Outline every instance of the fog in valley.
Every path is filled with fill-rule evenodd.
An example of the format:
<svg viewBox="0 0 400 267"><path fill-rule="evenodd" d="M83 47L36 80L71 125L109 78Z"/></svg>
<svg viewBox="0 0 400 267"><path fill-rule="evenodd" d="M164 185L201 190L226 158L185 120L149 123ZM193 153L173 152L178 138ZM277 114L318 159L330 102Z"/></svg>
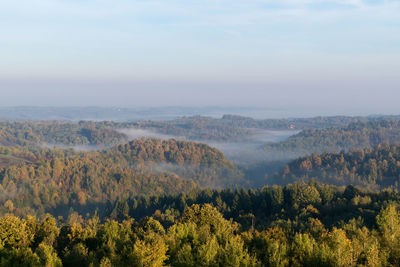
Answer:
<svg viewBox="0 0 400 267"><path fill-rule="evenodd" d="M232 161L239 166L257 164L263 162L267 162L279 160L286 160L295 158L300 155L283 151L270 151L262 149L262 146L267 143L274 143L287 140L291 136L296 134L300 131L294 130L269 130L252 128L248 128L249 132L244 141L232 142L226 142L210 140L192 140L182 135L181 136L159 133L153 130L132 128L122 128L115 130L127 136L127 142L137 139L145 138L149 138L165 140L172 139L183 141L192 141L200 143L204 143L223 152L226 158ZM68 145L61 143L44 143L44 142L39 145L45 148L73 149L77 151L91 151L107 149L112 147L114 145Z"/></svg>
<svg viewBox="0 0 400 267"><path fill-rule="evenodd" d="M287 160L295 158L300 155L294 153L282 151L266 151L261 149L263 144L280 142L286 140L291 136L301 132L296 130L270 130L250 128L246 130L250 130L250 134L245 137L246 141L238 142L219 142L207 140L189 140L184 136L179 136L163 134L149 130L129 128L131 129L118 129L118 132L122 133L128 136L129 140L144 138L152 138L164 140L171 139L204 143L216 148L224 153L225 157L232 161L239 166L257 164L263 162L267 162L279 160Z"/></svg>
<svg viewBox="0 0 400 267"><path fill-rule="evenodd" d="M56 1L52 0L22 1L0 0L0 266L94 267L155 266L244 266L298 266L400 266L400 0L253 0L233 1L131 0L115 1L93 0Z"/></svg>
<svg viewBox="0 0 400 267"><path fill-rule="evenodd" d="M185 140L187 139L183 136L177 136L164 134L158 133L154 131L143 129L128 128L124 128L122 129L118 129L117 131L127 136L129 140L139 139L144 138L151 138L164 140L171 139L181 140Z"/></svg>

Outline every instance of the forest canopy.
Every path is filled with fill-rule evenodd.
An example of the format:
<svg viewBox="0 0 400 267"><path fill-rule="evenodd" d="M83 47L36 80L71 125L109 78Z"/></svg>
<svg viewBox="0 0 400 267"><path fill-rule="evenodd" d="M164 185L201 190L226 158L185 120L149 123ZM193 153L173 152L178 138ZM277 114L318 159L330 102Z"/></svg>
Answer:
<svg viewBox="0 0 400 267"><path fill-rule="evenodd" d="M0 122L0 266L7 266L398 266L400 262L400 196L398 192L400 172L400 126L398 120L349 117L320 117L308 119L260 120L226 114L221 120L199 116L182 118L166 122L62 122L54 121L32 122ZM227 159L222 151L204 143L171 139L143 138L132 138L126 129L143 129L167 135L182 135L184 139L232 142L233 146L246 143L254 128L289 129L293 127L302 131L281 142L267 143L258 149L254 146L248 146L250 158L258 164L238 164ZM266 162L259 151L269 151L272 161ZM283 159L280 153L288 153Z"/></svg>

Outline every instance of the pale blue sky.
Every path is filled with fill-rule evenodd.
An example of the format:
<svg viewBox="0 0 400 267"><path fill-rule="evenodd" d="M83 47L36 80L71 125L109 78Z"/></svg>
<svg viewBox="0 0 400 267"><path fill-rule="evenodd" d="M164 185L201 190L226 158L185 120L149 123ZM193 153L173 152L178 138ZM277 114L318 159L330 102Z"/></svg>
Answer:
<svg viewBox="0 0 400 267"><path fill-rule="evenodd" d="M317 106L341 109L360 108L372 113L378 111L400 113L397 102L400 96L400 0L383 1L371 0L230 0L148 0L105 1L99 0L8 0L0 0L0 89L3 96L0 105L163 105L240 105L277 106L281 105ZM73 98L77 94L83 95L79 99ZM353 99L343 99L347 95Z"/></svg>

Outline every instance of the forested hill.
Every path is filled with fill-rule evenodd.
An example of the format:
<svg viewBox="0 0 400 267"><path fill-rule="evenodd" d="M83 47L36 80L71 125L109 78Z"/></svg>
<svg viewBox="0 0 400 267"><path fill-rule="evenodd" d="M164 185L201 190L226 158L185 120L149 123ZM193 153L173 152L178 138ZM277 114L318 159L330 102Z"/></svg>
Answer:
<svg viewBox="0 0 400 267"><path fill-rule="evenodd" d="M228 115L223 116L221 120L224 123L228 123L237 127L248 128L255 128L270 129L281 130L288 129L292 127L296 129L300 129L318 128L316 129L331 127L338 127L347 125L350 123L360 121L365 121L369 119L366 117L336 116L330 116L324 117L322 116L306 118L273 119L262 119L258 120L252 118L235 115Z"/></svg>
<svg viewBox="0 0 400 267"><path fill-rule="evenodd" d="M143 121L132 124L135 128L141 129L145 129L164 134L184 137L190 140L209 140L227 142L252 141L253 129L276 130L290 130L316 128L323 128L335 126L344 126L360 120L366 120L366 118L358 117L335 116L329 117L300 118L288 119L269 119L261 120L235 115L225 115L220 119L209 117L200 116L184 117L169 121Z"/></svg>
<svg viewBox="0 0 400 267"><path fill-rule="evenodd" d="M119 145L110 151L114 152L118 151L127 158L136 162L157 162L181 164L188 164L198 166L208 167L212 165L233 166L233 165L230 161L226 160L222 152L205 144L186 141L179 141L172 139L166 140L141 138L143 139L136 139L128 143Z"/></svg>
<svg viewBox="0 0 400 267"><path fill-rule="evenodd" d="M129 162L137 166L143 165L153 170L161 170L175 173L182 177L190 178L203 187L219 187L239 185L244 185L243 175L232 162L226 159L222 152L205 144L186 141L179 141L172 139L167 140L151 139L142 138L134 140L126 144L122 144L106 152L114 154L118 157L123 157Z"/></svg>
<svg viewBox="0 0 400 267"><path fill-rule="evenodd" d="M332 126L338 126L346 125L351 122L361 119L357 117L321 117L289 120L285 119L280 119L256 120L251 118L232 115L225 115L221 119L199 116L185 117L169 121L114 122L108 121L82 121L78 122L44 121L36 122L26 121L22 122L0 121L0 145L23 145L36 146L42 144L73 146L98 146L105 147L126 142L128 141L128 136L118 130L123 129L142 129L174 136L178 136L190 140L230 141L230 142L247 140L251 138L252 132L249 128L268 129L289 129L292 124L298 129L310 128L311 127L322 128Z"/></svg>
<svg viewBox="0 0 400 267"><path fill-rule="evenodd" d="M142 135L149 135L166 134L162 137L180 137L187 140L198 140L218 142L249 142L254 141L257 130L288 130L288 134L295 134L296 130L311 129L320 129L330 127L344 127L351 123L362 121L368 125L369 117L348 117L344 116L286 119L273 119L259 120L233 115L225 115L220 119L200 116L184 117L169 121L114 122L110 121L89 121L71 122L49 121L32 122L28 121L20 122L0 121L0 144L8 146L18 145L23 146L57 145L62 146L92 146L104 148L123 143ZM297 136L297 138L307 138L316 134L320 130L306 130ZM342 128L330 128L328 131ZM264 136L269 134L263 132ZM141 132L136 130L146 130ZM292 146L291 142L288 146Z"/></svg>
<svg viewBox="0 0 400 267"><path fill-rule="evenodd" d="M0 207L8 201L7 208L11 205L18 215L31 213L56 212L67 212L64 207L72 207L78 210L82 207L91 207L89 211L94 211L94 207L104 206L109 201L113 201L119 197L127 197L146 194L170 194L188 191L198 187L219 187L240 185L243 181L243 175L232 163L226 160L221 152L206 145L188 142L149 140L143 139L103 151L97 151L77 152L73 150L53 149L30 150L25 148L0 147L0 153L3 158L12 158L16 161L5 161L0 168ZM4 213L7 209L0 208Z"/></svg>
<svg viewBox="0 0 400 267"><path fill-rule="evenodd" d="M53 121L33 122L8 122L4 121L0 123L0 145L13 146L17 145L24 146L58 145L73 146L100 146L104 147L128 141L127 136L115 130L117 124L113 122L102 122L82 121L78 123Z"/></svg>
<svg viewBox="0 0 400 267"><path fill-rule="evenodd" d="M277 181L281 180L282 184L294 181L314 179L319 182L331 184L342 185L354 184L373 187L379 187L383 188L393 186L398 190L400 179L400 145L394 145L385 144L378 145L374 148L360 149L355 149L348 152L315 154L297 159L288 164L280 174L276 176Z"/></svg>
<svg viewBox="0 0 400 267"><path fill-rule="evenodd" d="M353 149L354 148L364 148L373 147L381 143L388 143L392 144L400 142L400 120L372 120L374 121L352 123L344 127L333 127L325 129L308 129L288 138L288 140L277 143L268 143L263 146L263 150L281 152L290 152L299 154L305 154L329 152Z"/></svg>

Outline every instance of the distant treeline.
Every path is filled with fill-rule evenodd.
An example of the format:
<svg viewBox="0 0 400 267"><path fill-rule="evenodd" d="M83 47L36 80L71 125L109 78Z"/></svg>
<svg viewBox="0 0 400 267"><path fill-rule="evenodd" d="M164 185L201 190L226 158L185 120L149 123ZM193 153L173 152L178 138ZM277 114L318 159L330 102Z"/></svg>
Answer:
<svg viewBox="0 0 400 267"><path fill-rule="evenodd" d="M87 146L97 146L104 147L122 143L128 141L127 136L114 130L116 124L112 122L102 122L84 121L77 123L53 121L39 122L4 122L0 122L0 145L13 146L17 145L35 147L44 145Z"/></svg>
<svg viewBox="0 0 400 267"><path fill-rule="evenodd" d="M262 148L267 151L287 152L308 154L315 153L346 151L355 148L370 148L382 143L386 143L393 144L400 143L400 120L383 120L375 120L364 122L355 122L343 127L334 127L323 129L310 129L304 130L288 139L288 140L277 143L269 143Z"/></svg>
<svg viewBox="0 0 400 267"><path fill-rule="evenodd" d="M257 120L252 118L233 115L225 115L220 119L201 116L185 117L169 121L145 121L137 123L135 126L141 129L148 129L160 133L185 137L190 140L209 140L225 142L243 142L252 140L252 129L281 130L297 130L313 128L323 128L337 126L343 126L353 122L366 119L361 117L348 117L344 116L324 117L286 119L273 119Z"/></svg>
<svg viewBox="0 0 400 267"><path fill-rule="evenodd" d="M0 122L0 144L8 146L81 146L103 148L127 142L131 137L120 129L146 130L174 137L179 137L189 140L224 142L248 142L253 141L254 129L285 130L302 130L301 132L280 143L272 143L264 145L264 150L275 151L279 154L290 152L294 155L309 152L321 153L334 150L339 151L343 149L372 147L380 143L387 142L392 143L400 141L400 131L399 120L376 119L357 117L319 117L306 119L256 120L244 117L230 115L226 115L221 119L198 116L159 122L152 121L132 122L106 122L82 121L77 123L53 121L33 122Z"/></svg>
<svg viewBox="0 0 400 267"><path fill-rule="evenodd" d="M287 130L303 130L301 129L336 127L347 125L352 122L355 122L367 119L360 117L347 117L343 116L331 117L320 117L300 119L277 119L257 120L245 117L230 115L226 115L219 119L199 116L187 117L169 121L114 122L110 121L90 121L70 122L50 121L32 122L28 121L22 122L16 122L4 121L0 122L0 144L5 145L27 145L31 146L44 145L61 145L70 146L87 145L104 147L126 142L130 138L125 134L120 132L119 129L142 129L172 136L178 136L190 140L216 141L227 142L240 142L252 140L252 129Z"/></svg>
<svg viewBox="0 0 400 267"><path fill-rule="evenodd" d="M379 144L375 148L359 149L354 149L348 152L315 154L297 159L288 164L276 177L276 179L282 179L282 183L301 180L301 179L308 180L311 178L318 180L319 182L340 185L345 185L350 183L359 185L383 187L393 186L399 189L400 175L400 145Z"/></svg>

